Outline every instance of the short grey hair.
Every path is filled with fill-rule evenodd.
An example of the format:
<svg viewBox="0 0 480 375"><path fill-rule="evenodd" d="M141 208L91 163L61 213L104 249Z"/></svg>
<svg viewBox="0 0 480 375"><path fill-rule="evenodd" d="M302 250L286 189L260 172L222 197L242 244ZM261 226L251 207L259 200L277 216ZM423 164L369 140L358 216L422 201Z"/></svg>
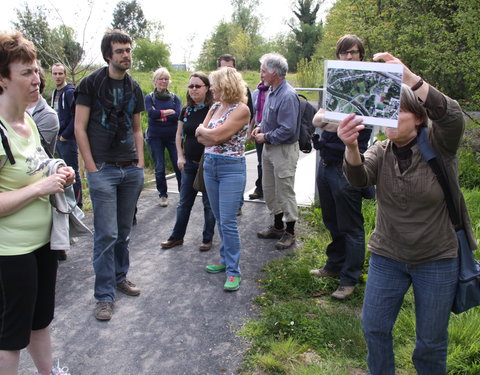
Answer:
<svg viewBox="0 0 480 375"><path fill-rule="evenodd" d="M288 71L288 63L286 59L283 55L276 53L269 53L262 56L259 60L261 64L265 66L265 67L269 73L274 73L281 78L285 78Z"/></svg>

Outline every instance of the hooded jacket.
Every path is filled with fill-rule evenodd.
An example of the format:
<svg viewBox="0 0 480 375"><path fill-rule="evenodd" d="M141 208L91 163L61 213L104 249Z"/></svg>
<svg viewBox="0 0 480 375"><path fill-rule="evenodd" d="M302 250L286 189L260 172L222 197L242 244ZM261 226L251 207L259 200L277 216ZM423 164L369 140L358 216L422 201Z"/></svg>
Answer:
<svg viewBox="0 0 480 375"><path fill-rule="evenodd" d="M55 97L58 91L61 91L58 100L58 108L57 113L58 115L60 128L59 129L59 137L62 137L66 139L74 139L74 94L75 88L72 84L68 83L65 87L60 90L55 89L52 94L51 107L54 108L54 103Z"/></svg>

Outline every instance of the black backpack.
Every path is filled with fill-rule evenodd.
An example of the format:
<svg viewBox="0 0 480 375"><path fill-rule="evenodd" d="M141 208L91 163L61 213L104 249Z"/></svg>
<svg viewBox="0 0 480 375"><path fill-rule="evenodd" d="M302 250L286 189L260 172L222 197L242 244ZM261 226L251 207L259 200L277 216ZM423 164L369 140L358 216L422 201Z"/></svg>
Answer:
<svg viewBox="0 0 480 375"><path fill-rule="evenodd" d="M299 148L302 152L306 153L310 153L312 149L312 137L314 133L315 129L312 123L312 121L315 115L316 111L312 104L308 102L306 97L298 93L300 107L299 108L299 117L298 121L300 129L299 138Z"/></svg>

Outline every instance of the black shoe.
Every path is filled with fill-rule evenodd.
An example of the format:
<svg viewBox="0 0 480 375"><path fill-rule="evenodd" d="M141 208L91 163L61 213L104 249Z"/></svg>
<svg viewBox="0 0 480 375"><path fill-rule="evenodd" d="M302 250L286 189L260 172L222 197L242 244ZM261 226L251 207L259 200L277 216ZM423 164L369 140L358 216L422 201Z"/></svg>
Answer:
<svg viewBox="0 0 480 375"><path fill-rule="evenodd" d="M250 200L261 199L263 198L263 192L258 192L260 191L256 190L253 192L255 193L249 194L249 198Z"/></svg>

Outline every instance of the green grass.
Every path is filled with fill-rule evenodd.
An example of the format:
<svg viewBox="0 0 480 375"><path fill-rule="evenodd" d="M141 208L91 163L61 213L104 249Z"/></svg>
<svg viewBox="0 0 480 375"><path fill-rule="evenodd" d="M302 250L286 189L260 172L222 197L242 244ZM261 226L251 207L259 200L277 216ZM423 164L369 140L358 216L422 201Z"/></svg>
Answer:
<svg viewBox="0 0 480 375"><path fill-rule="evenodd" d="M366 370L366 347L361 328L360 314L365 283L360 283L351 299L341 303L333 301L330 296L337 286L338 281L334 279L320 279L310 275L309 270L323 265L326 259L325 249L329 242L329 235L323 224L320 208L314 205L305 209L301 209L297 232L301 242L298 250L283 257L269 262L264 266L265 276L258 282L264 292L253 300L259 307L258 318L248 321L238 333L251 342L244 364L243 374L326 375L363 375ZM476 308L464 314L452 315L449 330L448 375L471 375L480 373L480 331L477 326L480 319L480 309ZM415 320L413 294L411 289L407 294L394 329L394 343L398 375L416 375L411 358L415 343ZM463 190L477 238L480 239L480 190ZM363 210L367 239L374 230L376 201L364 201Z"/></svg>

